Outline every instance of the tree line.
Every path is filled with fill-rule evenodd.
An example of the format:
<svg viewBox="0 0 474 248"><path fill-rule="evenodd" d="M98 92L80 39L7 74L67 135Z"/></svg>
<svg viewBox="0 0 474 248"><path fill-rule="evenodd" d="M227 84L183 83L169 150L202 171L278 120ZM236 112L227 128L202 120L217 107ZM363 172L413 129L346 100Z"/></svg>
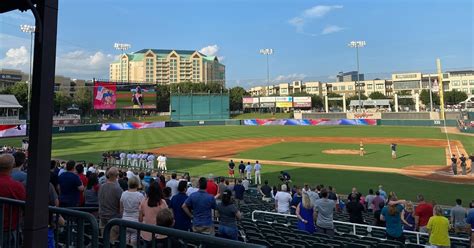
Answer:
<svg viewBox="0 0 474 248"><path fill-rule="evenodd" d="M229 107L231 111L243 110L242 102L242 98L250 95L245 89L239 86L228 88L224 88L220 83L201 83L183 82L178 84L160 85L156 85L157 99L157 112L169 112L170 96L174 94L207 93L225 93L229 94ZM55 91L54 96L54 113L58 114L65 111L73 105L77 106L81 111L82 115L87 116L95 114L93 107L93 97L92 88L80 87L74 93L74 98L67 91ZM0 94L13 94L22 106L27 106L27 101L28 87L26 83L19 82L0 91ZM444 92L445 105L454 105L468 98L465 92L453 90ZM324 99L318 95L313 95L303 92L291 94L291 96L310 96L312 100L312 107L318 109L324 108ZM369 98L374 100L379 99L393 99L379 92L374 92L367 96L361 93L361 99L365 100ZM420 99L423 104L429 106L430 102L430 92L425 89L420 92ZM414 105L413 98L402 98L398 100L400 105ZM432 101L435 106L439 106L439 94L432 91ZM329 101L330 107L342 107L342 100L338 101ZM351 100L359 100L358 94L346 98L346 104L349 105ZM341 97L341 95L334 93L329 93L327 97ZM20 115L26 116L26 107L20 109ZM401 91L398 95L410 95L410 91Z"/></svg>

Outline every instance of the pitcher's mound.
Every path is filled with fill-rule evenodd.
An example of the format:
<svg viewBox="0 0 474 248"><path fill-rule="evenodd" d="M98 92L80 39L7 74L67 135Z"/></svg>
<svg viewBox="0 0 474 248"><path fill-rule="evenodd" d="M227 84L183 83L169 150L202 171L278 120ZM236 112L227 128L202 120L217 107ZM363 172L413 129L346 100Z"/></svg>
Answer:
<svg viewBox="0 0 474 248"><path fill-rule="evenodd" d="M330 149L328 150L323 150L322 152L326 154L330 154L347 155L359 155L359 150L340 149Z"/></svg>

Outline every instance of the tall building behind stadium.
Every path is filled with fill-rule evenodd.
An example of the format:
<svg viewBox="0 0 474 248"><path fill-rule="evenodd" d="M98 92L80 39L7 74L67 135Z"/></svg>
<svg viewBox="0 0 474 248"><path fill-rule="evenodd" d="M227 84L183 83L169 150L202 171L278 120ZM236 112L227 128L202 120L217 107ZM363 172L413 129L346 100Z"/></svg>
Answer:
<svg viewBox="0 0 474 248"><path fill-rule="evenodd" d="M109 73L109 77L110 81L125 82L138 82L164 84L180 83L181 82L208 83L212 82L225 85L225 66L220 62L216 56L207 56L197 51L189 50L144 49L137 51L138 52L122 54L118 60L110 64Z"/></svg>

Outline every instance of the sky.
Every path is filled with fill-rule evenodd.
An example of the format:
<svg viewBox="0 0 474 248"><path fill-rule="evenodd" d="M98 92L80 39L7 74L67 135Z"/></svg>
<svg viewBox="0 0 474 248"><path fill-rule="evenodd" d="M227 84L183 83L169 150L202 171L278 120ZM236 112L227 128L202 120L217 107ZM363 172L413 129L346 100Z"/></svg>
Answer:
<svg viewBox="0 0 474 248"><path fill-rule="evenodd" d="M112 48L115 42L132 44L128 53L146 48L199 50L208 55L216 55L226 67L227 86L248 86L265 84L267 72L266 57L258 53L261 48L272 48L274 52L269 58L270 80L275 83L296 80L308 81L313 80L332 81L338 72L356 70L356 51L346 45L353 40L365 40L367 45L359 50L360 72L366 74L366 78L385 77L394 72L410 72L415 71L436 72L436 58L441 58L443 70L474 69L473 0L311 0L133 0L59 0L59 6L56 74L82 79L108 78L109 63L120 53ZM0 68L20 69L27 72L29 67L29 35L20 31L19 24L34 24L31 12L15 11L0 15Z"/></svg>

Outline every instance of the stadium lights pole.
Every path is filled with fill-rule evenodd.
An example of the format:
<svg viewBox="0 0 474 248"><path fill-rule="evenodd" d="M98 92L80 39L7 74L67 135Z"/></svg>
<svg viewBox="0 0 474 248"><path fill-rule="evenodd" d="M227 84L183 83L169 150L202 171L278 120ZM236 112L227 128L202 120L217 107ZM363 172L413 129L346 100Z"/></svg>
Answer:
<svg viewBox="0 0 474 248"><path fill-rule="evenodd" d="M125 51L129 49L130 49L131 45L126 43L114 43L114 49L122 51L120 55L125 54ZM122 67L121 58L119 58L120 60L120 79L121 83L123 81L122 74ZM127 66L127 72L128 70L128 64Z"/></svg>
<svg viewBox="0 0 474 248"><path fill-rule="evenodd" d="M33 35L36 31L36 27L35 26L27 25L20 25L20 30L25 33L30 33L30 49L29 54L30 52L29 61L29 74L27 90L27 123L30 119L30 95L32 79L32 58L33 52L32 54L33 48Z"/></svg>
<svg viewBox="0 0 474 248"><path fill-rule="evenodd" d="M269 55L272 55L273 53L273 49L269 48L264 48L266 49L260 49L259 53L263 55L266 55L267 71L267 87L266 94L268 97L269 93L270 82L269 67Z"/></svg>
<svg viewBox="0 0 474 248"><path fill-rule="evenodd" d="M361 93L360 81L359 70L359 48L365 47L366 45L366 41L352 41L347 45L352 48L356 48L357 69L357 79L356 88L358 88L359 111L360 110L362 110Z"/></svg>

